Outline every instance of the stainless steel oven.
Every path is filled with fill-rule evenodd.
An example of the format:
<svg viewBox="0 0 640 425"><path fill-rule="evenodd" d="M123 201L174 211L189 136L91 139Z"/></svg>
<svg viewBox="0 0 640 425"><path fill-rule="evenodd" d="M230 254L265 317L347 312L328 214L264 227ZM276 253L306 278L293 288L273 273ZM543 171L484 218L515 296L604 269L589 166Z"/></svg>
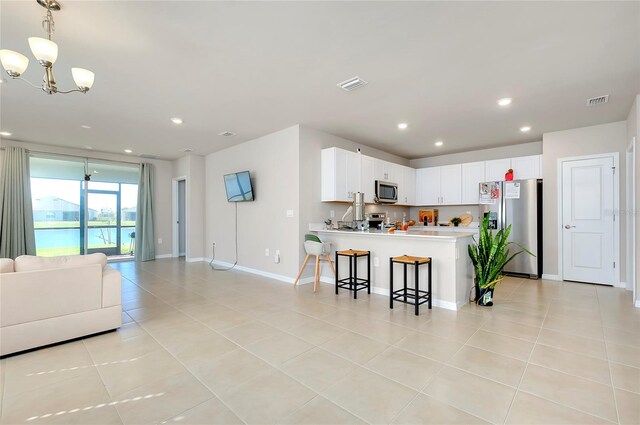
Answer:
<svg viewBox="0 0 640 425"><path fill-rule="evenodd" d="M375 185L375 202L380 203L390 204L398 202L398 184L380 180L376 180Z"/></svg>

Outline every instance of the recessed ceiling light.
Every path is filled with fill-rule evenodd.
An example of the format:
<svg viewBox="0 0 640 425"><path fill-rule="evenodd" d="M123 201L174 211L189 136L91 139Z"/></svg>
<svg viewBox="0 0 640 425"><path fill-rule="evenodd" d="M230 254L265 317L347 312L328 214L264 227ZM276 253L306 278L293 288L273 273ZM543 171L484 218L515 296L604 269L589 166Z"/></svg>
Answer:
<svg viewBox="0 0 640 425"><path fill-rule="evenodd" d="M81 125L81 128L86 129L91 129L91 126L87 125Z"/></svg>
<svg viewBox="0 0 640 425"><path fill-rule="evenodd" d="M408 124L406 123L400 123L397 125L398 129L404 129L408 128Z"/></svg>
<svg viewBox="0 0 640 425"><path fill-rule="evenodd" d="M439 147L443 145L443 141L437 141L433 144L438 147Z"/></svg>
<svg viewBox="0 0 640 425"><path fill-rule="evenodd" d="M173 123L178 125L183 123L183 120L182 119L177 117L173 117L172 119L171 117L171 120Z"/></svg>
<svg viewBox="0 0 640 425"><path fill-rule="evenodd" d="M190 148L184 148L180 150L183 152L188 153L192 152L192 149Z"/></svg>
<svg viewBox="0 0 640 425"><path fill-rule="evenodd" d="M93 150L93 147L91 146L85 145L85 149L89 150Z"/></svg>
<svg viewBox="0 0 640 425"><path fill-rule="evenodd" d="M512 103L512 98L502 98L497 101L497 102L499 106L506 106Z"/></svg>
<svg viewBox="0 0 640 425"><path fill-rule="evenodd" d="M134 152L130 149L124 149L124 152L127 153L131 153Z"/></svg>
<svg viewBox="0 0 640 425"><path fill-rule="evenodd" d="M1 78L0 79L0 84L7 82L6 81L5 79Z"/></svg>
<svg viewBox="0 0 640 425"><path fill-rule="evenodd" d="M527 132L531 130L531 127L529 126L524 126L520 128L520 131L523 132Z"/></svg>
<svg viewBox="0 0 640 425"><path fill-rule="evenodd" d="M227 137L231 137L236 135L237 134L230 131L225 131L218 134L220 136Z"/></svg>
<svg viewBox="0 0 640 425"><path fill-rule="evenodd" d="M13 134L10 132L2 131L1 133L0 131L0 135L7 137L11 136Z"/></svg>

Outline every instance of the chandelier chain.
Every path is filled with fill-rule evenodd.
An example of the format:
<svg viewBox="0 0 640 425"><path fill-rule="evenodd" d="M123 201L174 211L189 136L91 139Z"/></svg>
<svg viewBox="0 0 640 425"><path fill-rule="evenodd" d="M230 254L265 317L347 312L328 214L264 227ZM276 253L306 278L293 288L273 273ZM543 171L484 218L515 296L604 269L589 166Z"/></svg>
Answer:
<svg viewBox="0 0 640 425"><path fill-rule="evenodd" d="M46 2L47 6L47 13L42 22L42 26L45 31L46 31L48 35L48 39L50 40L52 39L52 35L55 31L55 24L52 13L51 14L50 3L49 1Z"/></svg>

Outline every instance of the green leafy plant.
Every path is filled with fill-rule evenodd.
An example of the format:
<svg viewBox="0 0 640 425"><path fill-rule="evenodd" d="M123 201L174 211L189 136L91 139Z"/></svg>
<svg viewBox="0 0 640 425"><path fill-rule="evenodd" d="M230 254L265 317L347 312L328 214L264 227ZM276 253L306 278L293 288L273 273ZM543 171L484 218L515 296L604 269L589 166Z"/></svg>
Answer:
<svg viewBox="0 0 640 425"><path fill-rule="evenodd" d="M478 302L487 291L491 290L504 279L502 272L505 266L518 255L524 252L530 255L535 256L529 250L513 242L507 241L511 231L511 225L494 233L489 228L489 216L485 215L480 228L479 239L473 238L474 242L468 246L468 252L475 270L476 303ZM521 250L511 255L509 247L516 244Z"/></svg>

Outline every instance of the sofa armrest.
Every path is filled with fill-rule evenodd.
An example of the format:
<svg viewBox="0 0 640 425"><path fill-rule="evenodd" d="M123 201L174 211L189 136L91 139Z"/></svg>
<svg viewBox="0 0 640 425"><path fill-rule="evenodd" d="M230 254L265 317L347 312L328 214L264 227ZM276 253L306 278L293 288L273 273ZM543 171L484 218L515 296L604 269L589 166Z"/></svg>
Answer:
<svg viewBox="0 0 640 425"><path fill-rule="evenodd" d="M102 274L102 308L107 307L121 305L121 273L108 265L104 267Z"/></svg>

